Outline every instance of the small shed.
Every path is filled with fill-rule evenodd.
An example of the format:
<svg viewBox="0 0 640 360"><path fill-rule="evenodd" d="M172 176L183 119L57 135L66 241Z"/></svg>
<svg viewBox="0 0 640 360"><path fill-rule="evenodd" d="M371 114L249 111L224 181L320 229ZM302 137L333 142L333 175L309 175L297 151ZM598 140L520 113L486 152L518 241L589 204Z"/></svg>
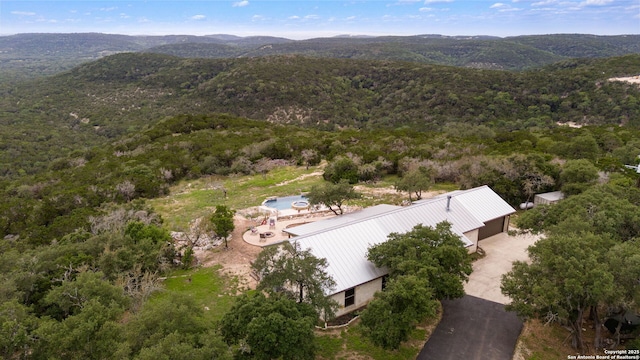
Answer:
<svg viewBox="0 0 640 360"><path fill-rule="evenodd" d="M548 205L556 203L564 198L564 194L560 191L556 191L552 192L544 193L540 194L536 194L534 198L534 204L537 205Z"/></svg>

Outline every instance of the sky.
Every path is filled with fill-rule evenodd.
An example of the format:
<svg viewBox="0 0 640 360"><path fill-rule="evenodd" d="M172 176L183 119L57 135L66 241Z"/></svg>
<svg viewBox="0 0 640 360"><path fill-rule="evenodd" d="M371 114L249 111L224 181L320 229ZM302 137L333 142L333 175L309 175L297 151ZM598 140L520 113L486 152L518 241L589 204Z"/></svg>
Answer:
<svg viewBox="0 0 640 360"><path fill-rule="evenodd" d="M510 36L540 34L575 33L605 35L640 34L640 0L422 0L368 1L300 0L296 1L276 0L202 0L198 1L154 0L135 0L101 1L97 0L59 1L0 0L0 35L22 33L70 33L93 32L133 35L154 35L185 34L196 35L229 34L240 36L276 36L297 39L343 35L417 35L421 34Z"/></svg>

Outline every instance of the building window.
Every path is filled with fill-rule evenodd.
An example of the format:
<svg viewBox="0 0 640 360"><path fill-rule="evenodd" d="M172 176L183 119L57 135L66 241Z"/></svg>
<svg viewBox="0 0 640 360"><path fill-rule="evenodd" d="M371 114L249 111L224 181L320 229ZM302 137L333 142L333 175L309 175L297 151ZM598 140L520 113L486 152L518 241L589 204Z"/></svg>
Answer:
<svg viewBox="0 0 640 360"><path fill-rule="evenodd" d="M345 293L344 306L347 307L355 304L355 288L352 288L345 291Z"/></svg>
<svg viewBox="0 0 640 360"><path fill-rule="evenodd" d="M389 280L389 275L384 275L381 280L382 284L381 290L385 290L387 286L388 278Z"/></svg>

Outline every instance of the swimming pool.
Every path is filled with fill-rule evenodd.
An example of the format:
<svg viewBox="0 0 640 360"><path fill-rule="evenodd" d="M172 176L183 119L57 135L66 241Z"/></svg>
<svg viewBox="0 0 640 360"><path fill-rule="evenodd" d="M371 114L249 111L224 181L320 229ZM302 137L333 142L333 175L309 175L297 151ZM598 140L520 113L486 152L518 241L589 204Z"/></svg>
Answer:
<svg viewBox="0 0 640 360"><path fill-rule="evenodd" d="M298 201L308 201L306 197L302 195L296 195L294 196L278 197L274 199L269 199L265 200L262 204L263 206L279 210L283 210L292 209L292 203Z"/></svg>

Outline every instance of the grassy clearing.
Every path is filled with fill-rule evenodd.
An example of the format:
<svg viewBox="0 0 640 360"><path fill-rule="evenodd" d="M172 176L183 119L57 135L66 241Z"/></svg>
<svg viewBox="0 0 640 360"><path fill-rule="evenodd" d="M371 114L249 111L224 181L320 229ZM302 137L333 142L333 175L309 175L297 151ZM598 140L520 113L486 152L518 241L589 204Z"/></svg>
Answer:
<svg viewBox="0 0 640 360"><path fill-rule="evenodd" d="M164 283L165 289L155 294L149 301L157 301L168 296L172 292L185 294L193 298L205 311L205 315L207 319L213 322L217 321L231 308L238 290L238 280L235 278L224 276L219 273L220 266L187 270L177 270L171 273Z"/></svg>
<svg viewBox="0 0 640 360"><path fill-rule="evenodd" d="M216 206L224 204L234 209L242 209L260 205L265 198L271 196L286 196L309 191L313 185L319 184L323 182L321 175L311 175L320 169L288 166L274 169L264 176L260 174L256 175L229 177L212 176L188 181L182 181L170 188L170 195L162 198L152 199L147 202L164 218L166 227L172 230L184 230L192 220L210 213ZM224 197L223 187L227 192L227 198Z"/></svg>
<svg viewBox="0 0 640 360"><path fill-rule="evenodd" d="M402 360L415 359L426 341L441 319L442 311L440 309L436 318L426 320L415 329L411 334L409 340L401 345L399 349L392 351L385 350L373 344L364 336L362 327L358 324L359 320L347 327L342 329L325 331L316 331L316 342L318 346L317 359L355 359L394 360Z"/></svg>
<svg viewBox="0 0 640 360"><path fill-rule="evenodd" d="M568 355L577 355L577 352L571 348L569 335L568 331L557 324L553 323L546 326L537 319L533 319L525 322L523 329L516 346L516 352L514 356L514 360L535 360L558 359L566 359Z"/></svg>
<svg viewBox="0 0 640 360"><path fill-rule="evenodd" d="M168 229L178 231L187 229L189 223L194 219L207 215L218 205L224 204L234 209L243 209L260 205L264 199L270 196L285 196L298 194L309 191L313 186L322 184L324 180L321 175L323 166L308 168L291 166L276 168L265 175L259 174L254 175L225 177L213 176L192 180L182 181L170 188L170 194L166 197L148 200L153 209L162 216ZM363 198L347 203L364 208L379 204L400 204L407 199L406 195L394 191L393 186L397 180L397 176L388 176L373 184L360 184L363 194ZM447 184L436 184L431 191L449 191L455 189L455 185ZM228 193L225 199L223 188Z"/></svg>

